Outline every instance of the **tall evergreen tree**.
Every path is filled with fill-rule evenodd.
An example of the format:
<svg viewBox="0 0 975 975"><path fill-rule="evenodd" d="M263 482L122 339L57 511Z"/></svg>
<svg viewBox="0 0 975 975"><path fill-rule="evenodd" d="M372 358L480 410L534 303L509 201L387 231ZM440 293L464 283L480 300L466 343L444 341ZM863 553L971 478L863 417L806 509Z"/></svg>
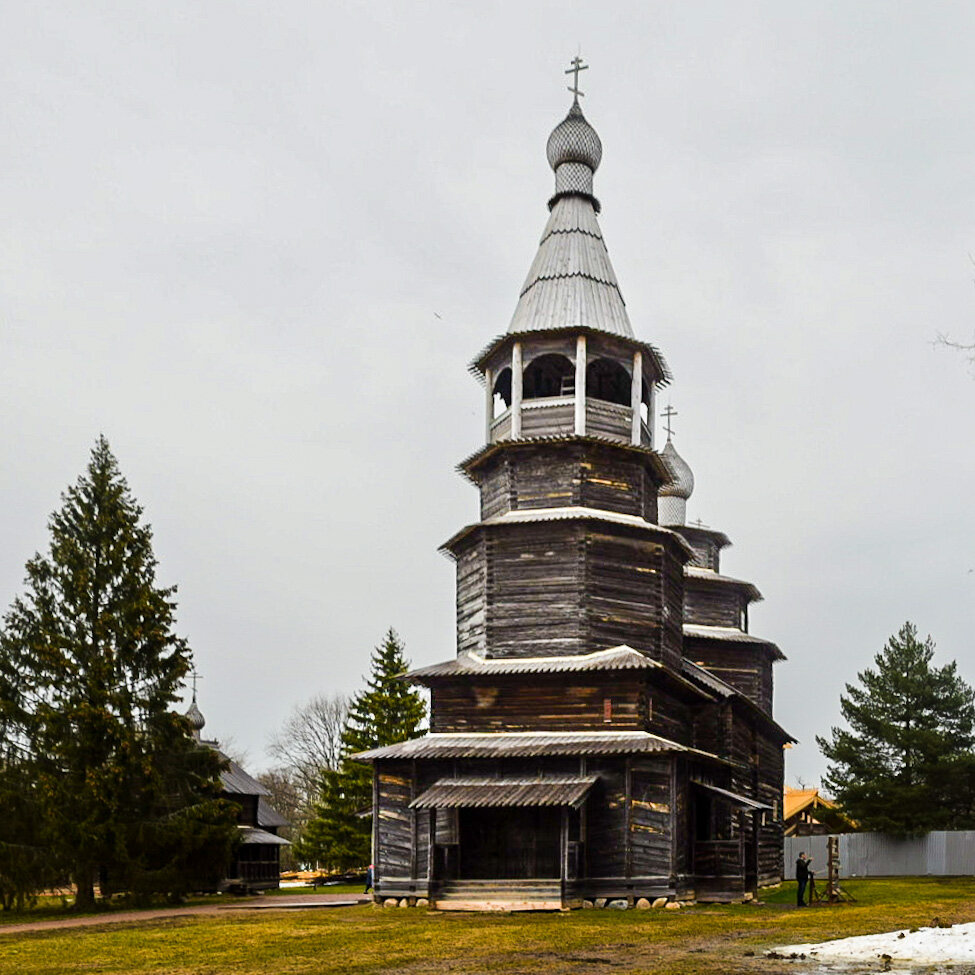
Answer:
<svg viewBox="0 0 975 975"><path fill-rule="evenodd" d="M372 802L372 769L351 759L355 753L400 742L420 735L426 715L426 706L419 694L401 679L409 667L404 647L395 631L390 627L383 641L372 653L370 673L365 688L352 699L342 736L342 759L338 769L322 769L320 795L314 806L314 812L297 845L296 856L306 862L318 862L340 869L360 867L368 863L371 855L371 820L367 814Z"/></svg>
<svg viewBox="0 0 975 975"><path fill-rule="evenodd" d="M876 669L867 669L857 675L859 685L846 684L846 694L841 697L841 710L850 730L832 727L830 738L817 737L817 742L830 764L824 782L847 812L865 828L900 835L914 835L934 829L972 828L975 824L975 733L975 694L958 674L955 661L939 668L931 665L936 648L930 637L921 642L915 626L908 621L874 658Z"/></svg>
<svg viewBox="0 0 975 975"><path fill-rule="evenodd" d="M192 741L185 719L172 710L191 659L186 642L174 634L175 588L157 588L151 534L104 437L97 440L85 473L62 496L62 507L49 518L50 550L27 563L26 592L11 605L0 636L0 716L35 785L35 811L50 862L63 866L76 885L78 908L90 908L94 902L94 877L98 874L109 889L178 889L191 864L184 859L188 850L205 860L205 850L227 850L233 834L232 811L215 799L221 759Z"/></svg>

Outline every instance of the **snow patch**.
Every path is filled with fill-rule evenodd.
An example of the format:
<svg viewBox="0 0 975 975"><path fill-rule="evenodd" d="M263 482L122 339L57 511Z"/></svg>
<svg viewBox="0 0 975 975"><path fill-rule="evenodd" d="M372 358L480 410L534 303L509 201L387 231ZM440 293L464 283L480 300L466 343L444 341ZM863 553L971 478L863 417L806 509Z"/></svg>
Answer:
<svg viewBox="0 0 975 975"><path fill-rule="evenodd" d="M785 958L804 956L809 959L848 961L871 961L887 957L893 962L913 962L927 964L947 963L952 964L975 963L975 922L944 927L924 927L914 930L906 929L880 934L852 937L819 943L800 944L778 947L766 952L766 956Z"/></svg>

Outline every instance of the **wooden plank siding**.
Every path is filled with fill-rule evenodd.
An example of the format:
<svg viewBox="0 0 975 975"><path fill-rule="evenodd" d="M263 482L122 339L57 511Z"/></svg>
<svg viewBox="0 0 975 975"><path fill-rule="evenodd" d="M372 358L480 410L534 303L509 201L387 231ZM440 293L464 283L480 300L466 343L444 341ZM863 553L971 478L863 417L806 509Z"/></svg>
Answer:
<svg viewBox="0 0 975 975"><path fill-rule="evenodd" d="M486 638L491 655L496 657L561 655L583 653L595 648L589 645L584 617L579 612L585 589L584 524L577 522L548 523L498 527L487 530L484 549L487 597Z"/></svg>
<svg viewBox="0 0 975 975"><path fill-rule="evenodd" d="M457 681L441 682L431 688L431 731L438 733L459 732L516 731L650 730L649 711L650 693L644 680L637 678L594 673L574 676L571 680L555 675L533 675L532 684L526 685L524 677L466 678ZM659 718L657 727L661 727L667 719Z"/></svg>
<svg viewBox="0 0 975 975"><path fill-rule="evenodd" d="M486 650L486 583L487 575L486 544L483 537L476 536L468 539L455 553L456 565L456 621L457 651L484 654Z"/></svg>
<svg viewBox="0 0 975 975"><path fill-rule="evenodd" d="M748 605L740 589L733 586L721 583L715 583L696 578L690 578L685 581L683 614L684 622L691 624L738 628L741 624L743 612Z"/></svg>
<svg viewBox="0 0 975 975"><path fill-rule="evenodd" d="M748 698L766 713L771 714L773 703L773 661L770 653L762 647L744 646L713 640L696 640L691 637L686 640L685 657L704 667Z"/></svg>
<svg viewBox="0 0 975 975"><path fill-rule="evenodd" d="M641 517L652 523L656 521L657 495L657 477L646 455L615 450L600 444L539 444L522 444L494 455L477 469L475 476L481 495L481 519L495 517L508 511L571 506L582 506Z"/></svg>

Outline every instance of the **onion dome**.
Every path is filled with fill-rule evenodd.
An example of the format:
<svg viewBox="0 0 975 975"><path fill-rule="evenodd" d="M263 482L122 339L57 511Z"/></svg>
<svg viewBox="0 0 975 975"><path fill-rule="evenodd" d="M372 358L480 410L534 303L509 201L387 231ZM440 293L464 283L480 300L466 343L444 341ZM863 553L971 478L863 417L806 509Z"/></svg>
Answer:
<svg viewBox="0 0 975 975"><path fill-rule="evenodd" d="M203 728L206 722L204 717L197 704L195 692L189 709L185 712L185 716L190 724L194 737L198 739Z"/></svg>
<svg viewBox="0 0 975 975"><path fill-rule="evenodd" d="M660 525L671 526L686 524L686 504L694 489L694 477L691 468L678 453L669 437L666 444L660 455L665 462L671 475L669 482L663 485L658 492L658 521Z"/></svg>
<svg viewBox="0 0 975 975"><path fill-rule="evenodd" d="M601 162L602 146L598 135L585 118L577 99L571 107L565 119L552 131L547 144L547 159L554 172L564 163L573 162L585 165L594 172Z"/></svg>
<svg viewBox="0 0 975 975"><path fill-rule="evenodd" d="M564 120L551 132L547 144L547 159L556 176L555 193L549 202L550 209L565 195L579 195L590 199L597 213L600 205L593 195L593 174L601 162L602 146L598 135L585 118L576 97Z"/></svg>
<svg viewBox="0 0 975 975"><path fill-rule="evenodd" d="M660 455L666 463L671 475L671 479L668 483L661 487L658 493L658 497L675 497L687 501L693 492L695 484L692 470L685 460L679 455L674 446L672 440L668 438L666 445Z"/></svg>

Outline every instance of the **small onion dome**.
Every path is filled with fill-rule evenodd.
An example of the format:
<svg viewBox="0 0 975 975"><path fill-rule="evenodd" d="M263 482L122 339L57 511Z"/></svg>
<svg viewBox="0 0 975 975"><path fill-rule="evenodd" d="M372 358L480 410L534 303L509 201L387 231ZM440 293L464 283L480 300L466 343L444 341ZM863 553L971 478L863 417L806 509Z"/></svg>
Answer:
<svg viewBox="0 0 975 975"><path fill-rule="evenodd" d="M674 447L672 442L669 438L664 448L660 455L665 462L671 474L671 480L660 488L657 496L679 498L686 501L694 491L694 477L691 468L678 453Z"/></svg>
<svg viewBox="0 0 975 975"><path fill-rule="evenodd" d="M193 731L199 733L204 727L206 722L204 717L197 704L195 696L189 708L185 713L185 716L189 722Z"/></svg>
<svg viewBox="0 0 975 975"><path fill-rule="evenodd" d="M565 119L552 131L547 143L547 159L553 171L565 163L580 163L595 171L600 164L602 153L602 146L598 135L585 118L576 99Z"/></svg>

